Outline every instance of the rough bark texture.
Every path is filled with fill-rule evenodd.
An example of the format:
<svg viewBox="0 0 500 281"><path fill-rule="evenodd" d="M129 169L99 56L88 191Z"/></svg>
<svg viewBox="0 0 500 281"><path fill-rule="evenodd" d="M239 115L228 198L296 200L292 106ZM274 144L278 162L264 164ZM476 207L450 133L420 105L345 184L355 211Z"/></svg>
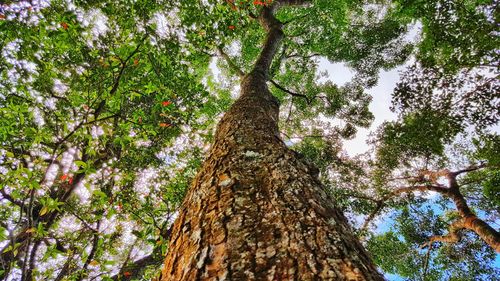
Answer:
<svg viewBox="0 0 500 281"><path fill-rule="evenodd" d="M269 67L283 37L282 24L272 15L279 4L286 5L300 4L305 1L274 1L272 6L263 8L258 20L267 33L261 53L251 72L242 79L240 96L221 120L217 129L215 141L206 160L186 196L174 226L161 280L167 281L200 280L383 280L381 276L354 235L342 213L332 205L332 200L315 175L316 170L300 159L295 152L287 148L279 136L278 123L279 104L269 91L266 84Z"/></svg>
<svg viewBox="0 0 500 281"><path fill-rule="evenodd" d="M286 147L279 137L277 122L278 118L278 104L267 89L264 78L257 72L246 76L242 83L241 96L226 114L219 124L215 141L209 155L186 197L174 226L171 242L162 274L162 280L381 280L382 278L353 234L344 217L332 204L331 199L308 165L300 160L295 153Z"/></svg>

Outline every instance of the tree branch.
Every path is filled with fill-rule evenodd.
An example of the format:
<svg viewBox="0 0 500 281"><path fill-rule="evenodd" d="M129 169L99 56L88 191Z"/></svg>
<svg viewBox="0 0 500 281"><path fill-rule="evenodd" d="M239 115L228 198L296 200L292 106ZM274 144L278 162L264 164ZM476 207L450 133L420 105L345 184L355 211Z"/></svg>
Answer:
<svg viewBox="0 0 500 281"><path fill-rule="evenodd" d="M131 280L139 278L141 273L146 267L157 265L161 265L163 261L163 257L161 253L161 247L156 247L150 255L145 256L138 260L126 265L124 264L119 272L115 275L110 278L113 280ZM171 224L170 227L161 233L160 234L166 244L170 239L173 228L173 224ZM124 272L128 272L127 276L122 276Z"/></svg>
<svg viewBox="0 0 500 281"><path fill-rule="evenodd" d="M280 69L283 62L287 57L286 55L286 51L288 47L287 45L284 45L282 51L280 55L276 61L276 63L272 64L270 71L270 77L274 77L274 76L279 70Z"/></svg>
<svg viewBox="0 0 500 281"><path fill-rule="evenodd" d="M240 78L242 78L245 74L234 62L229 56L228 54L223 51L222 47L217 47L219 53L221 58L222 57L225 60L231 69L237 73Z"/></svg>
<svg viewBox="0 0 500 281"><path fill-rule="evenodd" d="M312 102L311 101L306 95L302 94L295 93L290 91L276 83L274 80L270 79L269 82L270 82L277 88L291 95L291 96L303 98L305 99L308 105Z"/></svg>
<svg viewBox="0 0 500 281"><path fill-rule="evenodd" d="M18 206L22 208L21 209L25 210L25 207L23 203L19 201L14 199L11 195L6 193L4 189L2 189L4 188L0 189L0 194L3 196L0 199L5 199L12 203L13 204Z"/></svg>
<svg viewBox="0 0 500 281"><path fill-rule="evenodd" d="M447 177L450 186L446 188L441 187L429 189L441 193L453 201L458 212L461 216L461 219L457 221L450 226L450 234L443 236L435 236L435 238L431 238L430 242L434 241L453 242L453 241L458 242L460 237L457 237L455 232L460 228L465 228L473 231L484 241L496 251L500 253L500 233L493 228L487 223L479 218L472 212L460 190L456 177L461 174L484 168L486 164L474 165L458 171L452 172L446 169L435 172L428 172L430 179L435 181L438 177L443 176Z"/></svg>
<svg viewBox="0 0 500 281"><path fill-rule="evenodd" d="M99 234L98 229L99 231L101 221L99 220L97 223L96 227L97 231L94 231L91 251L90 252L82 268L82 272L80 274L77 279L79 281L83 279L85 277L87 269L91 262L93 260L97 250L99 238Z"/></svg>
<svg viewBox="0 0 500 281"><path fill-rule="evenodd" d="M272 61L281 42L284 36L282 29L282 23L274 17L274 13L278 6L280 2L274 2L269 6L263 7L260 13L258 18L261 25L267 33L262 49L253 67L252 72L255 71L261 72L267 79L269 71Z"/></svg>
<svg viewBox="0 0 500 281"><path fill-rule="evenodd" d="M308 59L314 57L320 56L321 55L317 53L313 53L313 54L308 55L292 54L285 57L288 58L293 58L297 57L305 59Z"/></svg>
<svg viewBox="0 0 500 281"><path fill-rule="evenodd" d="M478 165L473 165L468 167L464 169L458 170L450 173L453 174L455 176L457 176L463 173L465 173L481 169L487 167L486 163L482 163Z"/></svg>
<svg viewBox="0 0 500 281"><path fill-rule="evenodd" d="M387 195L381 200L385 201L392 197L396 196L403 193L418 191L424 192L425 191L433 191L437 192L441 194L448 194L448 189L440 185L435 185L428 184L424 185L420 185L401 187Z"/></svg>
<svg viewBox="0 0 500 281"><path fill-rule="evenodd" d="M385 201L380 201L382 200L378 201L375 208L365 220L363 224L360 228L359 231L360 233L364 233L367 229L370 223L383 208L385 204ZM360 236L363 238L366 236L364 235Z"/></svg>
<svg viewBox="0 0 500 281"><path fill-rule="evenodd" d="M438 236L438 235L430 237L428 242L422 245L421 248L430 247L431 247L434 242L455 243L460 241L461 239L461 234L458 232L464 228L463 220L459 219L451 224L449 227L448 234L443 236Z"/></svg>
<svg viewBox="0 0 500 281"><path fill-rule="evenodd" d="M446 188L436 185L420 185L418 186L409 186L400 188L384 196L380 199L376 199L365 196L361 196L357 195L354 196L350 195L350 196L371 201L376 202L376 206L374 210L370 213L363 223L359 230L362 234L368 227L370 223L384 207L386 202L393 197L403 193L407 193L417 191L434 191L438 192L442 194L448 191Z"/></svg>

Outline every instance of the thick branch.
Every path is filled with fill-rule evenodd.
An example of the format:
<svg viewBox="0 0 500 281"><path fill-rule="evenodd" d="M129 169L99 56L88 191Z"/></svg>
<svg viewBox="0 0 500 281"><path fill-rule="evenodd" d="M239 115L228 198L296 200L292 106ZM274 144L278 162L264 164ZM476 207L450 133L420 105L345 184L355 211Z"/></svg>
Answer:
<svg viewBox="0 0 500 281"><path fill-rule="evenodd" d="M20 207L24 210L25 210L25 207L23 203L19 201L14 199L10 194L6 193L4 189L0 189L0 193L2 197L1 199L5 199L12 203L12 204L16 205Z"/></svg>
<svg viewBox="0 0 500 281"><path fill-rule="evenodd" d="M273 59L282 40L284 36L282 29L282 23L274 17L274 12L277 7L276 3L274 3L268 7L263 7L261 12L259 16L259 21L261 25L267 32L264 44L261 52L254 66L253 71L258 71L262 73L266 77L268 77L270 67Z"/></svg>
<svg viewBox="0 0 500 281"><path fill-rule="evenodd" d="M458 221L450 226L450 234L444 237L436 238L435 239L456 239L456 235L451 230L457 229L459 226L473 231L497 252L500 252L500 233L493 228L487 223L476 216L469 207L463 195L461 194L457 180L457 176L463 173L469 172L483 168L486 165L483 164L475 166L471 166L467 168L453 172L445 169L431 174L431 177L436 178L440 176L445 176L448 180L449 184L448 188L439 187L438 189L431 189L448 197L453 201L458 212L462 217L460 221Z"/></svg>
<svg viewBox="0 0 500 281"><path fill-rule="evenodd" d="M156 247L150 255L145 256L142 258L131 263L124 265L119 272L119 273L111 277L112 280L134 280L140 277L141 272L145 269L150 266L157 266L161 265L163 259L163 255L161 253L161 247ZM173 223L170 227L161 233L162 238L164 243L168 243L173 229ZM123 275L124 272L128 272L127 276Z"/></svg>
<svg viewBox="0 0 500 281"><path fill-rule="evenodd" d="M101 221L99 220L97 223L96 227L97 231L94 232L93 236L92 247L88 256L83 266L82 271L77 280L83 280L83 279L87 273L87 269L91 262L93 260L97 250L98 247L99 235L98 229L99 231Z"/></svg>
<svg viewBox="0 0 500 281"><path fill-rule="evenodd" d="M455 177L463 173L465 173L481 169L486 167L488 166L484 163L483 163L479 165L473 165L461 170L456 171L452 172L451 172Z"/></svg>
<svg viewBox="0 0 500 281"><path fill-rule="evenodd" d="M162 264L163 256L153 253L133 262L130 264L123 267L118 274L111 277L112 280L130 280L134 279L139 278L142 272L148 267L153 265L158 266ZM122 275L127 271L127 275Z"/></svg>
<svg viewBox="0 0 500 281"><path fill-rule="evenodd" d="M498 253L500 253L500 233L493 228L487 223L474 215L470 215L465 217L463 223L463 227L473 231L483 240L490 246Z"/></svg>

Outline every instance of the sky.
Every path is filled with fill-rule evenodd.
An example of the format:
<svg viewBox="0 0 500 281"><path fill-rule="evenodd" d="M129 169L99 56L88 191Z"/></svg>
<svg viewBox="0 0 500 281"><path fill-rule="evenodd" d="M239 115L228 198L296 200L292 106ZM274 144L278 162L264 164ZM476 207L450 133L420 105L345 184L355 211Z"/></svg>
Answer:
<svg viewBox="0 0 500 281"><path fill-rule="evenodd" d="M349 156L354 156L357 154L363 153L368 150L368 146L366 143L370 132L374 131L377 127L385 121L396 120L396 114L390 111L391 99L391 94L399 78L399 73L397 73L405 67L401 66L390 71L383 71L380 73L378 82L376 86L366 91L373 97L373 99L369 107L375 118L369 129L359 128L355 138L352 139L345 142L344 147ZM329 79L338 84L342 85L348 82L353 78L355 73L342 63L331 64L327 59L321 59L319 65L319 71L327 71L329 75Z"/></svg>
<svg viewBox="0 0 500 281"><path fill-rule="evenodd" d="M367 90L373 99L369 107L375 118L369 128L359 128L355 138L351 140L345 141L343 147L350 157L366 152L369 148L366 142L370 132L374 131L377 127L385 121L394 120L396 117L395 113L390 111L391 99L391 94L399 78L398 72L402 67L388 71L384 71L380 73L379 79L377 85L371 89ZM319 65L318 71L327 71L329 79L338 84L342 85L348 82L353 78L355 73L342 63L331 63L325 59L321 59ZM391 220L382 220L382 224L378 226L378 230L385 230L389 229L392 222ZM390 281L398 281L403 280L400 276L387 273L383 275Z"/></svg>

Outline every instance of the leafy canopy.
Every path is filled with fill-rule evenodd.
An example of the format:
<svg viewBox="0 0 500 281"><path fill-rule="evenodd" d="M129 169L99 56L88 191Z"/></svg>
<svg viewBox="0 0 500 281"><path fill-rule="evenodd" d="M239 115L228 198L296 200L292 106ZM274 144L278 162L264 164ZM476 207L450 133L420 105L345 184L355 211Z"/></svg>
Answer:
<svg viewBox="0 0 500 281"><path fill-rule="evenodd" d="M200 0L152 1L8 1L0 6L0 182L1 196L0 222L1 258L0 276L12 279L28 278L64 280L103 279L147 279L156 274L167 247L171 225L177 208L212 138L215 122L236 97L237 73L251 69L265 34L255 17L269 1ZM496 39L491 40L496 14L492 13L493 1L352 1L314 0L301 7L282 7L276 17L284 23L285 38L272 65L269 88L282 104L281 129L286 141L301 139L297 146L307 160L318 164L320 174L344 206L354 213L368 214L380 204L371 200L352 200L351 195L361 196L364 191L373 189L381 195L388 195L387 179L392 173L424 159L441 159L455 136L469 125L485 128L498 122L498 101L492 94L498 86L487 71L494 63ZM425 237L446 228L446 220L428 210L426 222L408 212L408 201L426 209L424 202L415 198L390 201L387 206L397 209L394 229L367 241L377 263L383 270L411 278L422 273L425 260L417 246ZM413 54L418 62L406 72L395 93L394 105L402 118L381 128L377 145L378 159L349 159L341 148L342 140L354 137L358 127L368 127L374 118L367 108L372 98L364 90L376 84L379 71L389 69L405 62ZM487 263L474 262L473 256L492 260L492 254L477 240L469 239L474 247L457 261L457 249L434 252L428 272L442 278L441 268L454 277L462 267L486 276L492 272ZM498 208L498 170L488 169L477 173L471 194L483 196L473 205L487 212ZM318 72L320 58L349 66L356 72L354 80L344 85L337 85ZM477 139L477 148L469 153L495 164L498 136ZM416 22L422 24L422 36L415 49L406 34ZM428 223L434 225L419 237L407 236L408 229ZM213 77L210 62L217 62L223 78ZM410 262L409 253L419 256L409 264L395 263L401 255Z"/></svg>

